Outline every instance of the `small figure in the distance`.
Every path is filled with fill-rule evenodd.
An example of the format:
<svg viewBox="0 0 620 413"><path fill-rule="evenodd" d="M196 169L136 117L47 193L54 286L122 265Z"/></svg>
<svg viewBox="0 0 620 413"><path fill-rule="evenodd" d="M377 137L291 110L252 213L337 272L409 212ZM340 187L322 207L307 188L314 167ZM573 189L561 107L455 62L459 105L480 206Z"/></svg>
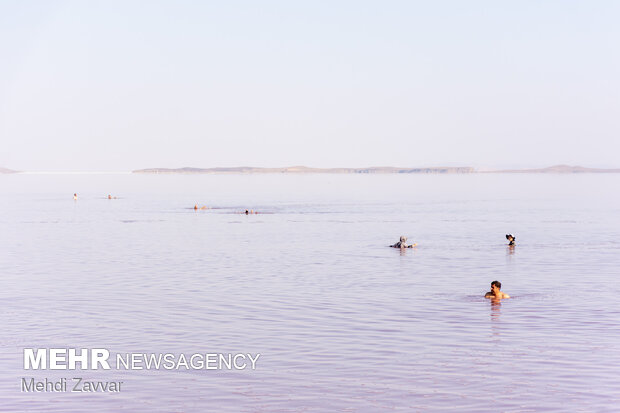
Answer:
<svg viewBox="0 0 620 413"><path fill-rule="evenodd" d="M500 282L496 280L491 282L491 290L485 294L485 298L498 299L504 299L509 298L511 297L507 294L500 291L501 287L501 282Z"/></svg>
<svg viewBox="0 0 620 413"><path fill-rule="evenodd" d="M506 234L506 238L509 242L508 245L510 246L514 246L516 238L511 234Z"/></svg>
<svg viewBox="0 0 620 413"><path fill-rule="evenodd" d="M407 242L407 238L405 236L401 236L400 239L400 241L392 245L389 246L393 248L398 248L402 249L407 248L412 248L416 246L418 244L416 243L409 245L405 242Z"/></svg>
<svg viewBox="0 0 620 413"><path fill-rule="evenodd" d="M74 193L73 198L75 200L79 199L78 198L76 193Z"/></svg>
<svg viewBox="0 0 620 413"><path fill-rule="evenodd" d="M196 210L198 210L198 206L199 205L195 204L193 209Z"/></svg>
<svg viewBox="0 0 620 413"><path fill-rule="evenodd" d="M114 197L109 194L107 198L107 199L111 200L112 199L117 199L117 198L115 195Z"/></svg>
<svg viewBox="0 0 620 413"><path fill-rule="evenodd" d="M245 215L248 215L250 213L248 209L245 210Z"/></svg>

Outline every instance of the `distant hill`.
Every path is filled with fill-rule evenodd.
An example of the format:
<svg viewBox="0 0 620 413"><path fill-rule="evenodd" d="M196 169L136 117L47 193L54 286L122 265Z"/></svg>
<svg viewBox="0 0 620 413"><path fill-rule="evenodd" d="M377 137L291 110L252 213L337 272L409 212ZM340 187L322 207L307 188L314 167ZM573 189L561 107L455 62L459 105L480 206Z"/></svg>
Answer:
<svg viewBox="0 0 620 413"><path fill-rule="evenodd" d="M166 174L217 174L240 173L292 173L296 174L309 173L348 174L451 174L488 173L620 173L620 169L610 169L590 168L579 166L557 165L546 168L526 169L488 170L477 170L472 167L437 167L415 168L383 167L351 168L314 168L303 166L295 166L278 168L238 167L196 168L192 167L174 168L154 168L135 170L131 173Z"/></svg>
<svg viewBox="0 0 620 413"><path fill-rule="evenodd" d="M0 168L0 174L4 174L15 173L18 171L16 171L9 169L1 167Z"/></svg>
<svg viewBox="0 0 620 413"><path fill-rule="evenodd" d="M493 173L620 173L620 169L609 169L589 168L580 166L558 165L545 168L531 169L516 169L504 170L486 171Z"/></svg>
<svg viewBox="0 0 620 413"><path fill-rule="evenodd" d="M272 168L244 167L195 168L188 167L171 169L165 168L155 168L134 170L133 173L152 173L156 174L163 173L208 174L237 173L317 173L348 174L355 173L359 174L368 173L380 174L397 173L472 173L476 171L471 167L440 167L418 168L380 167L356 168L313 168L302 166L291 166L293 167Z"/></svg>

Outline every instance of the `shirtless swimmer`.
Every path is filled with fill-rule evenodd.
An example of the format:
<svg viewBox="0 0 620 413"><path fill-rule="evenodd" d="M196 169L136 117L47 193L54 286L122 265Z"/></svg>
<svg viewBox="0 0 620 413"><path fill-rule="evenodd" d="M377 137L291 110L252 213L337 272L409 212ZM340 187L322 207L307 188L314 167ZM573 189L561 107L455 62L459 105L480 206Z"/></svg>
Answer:
<svg viewBox="0 0 620 413"><path fill-rule="evenodd" d="M491 291L490 291L485 294L485 298L498 299L502 299L509 298L511 297L507 294L500 291L501 287L501 282L497 281L493 281L491 284Z"/></svg>

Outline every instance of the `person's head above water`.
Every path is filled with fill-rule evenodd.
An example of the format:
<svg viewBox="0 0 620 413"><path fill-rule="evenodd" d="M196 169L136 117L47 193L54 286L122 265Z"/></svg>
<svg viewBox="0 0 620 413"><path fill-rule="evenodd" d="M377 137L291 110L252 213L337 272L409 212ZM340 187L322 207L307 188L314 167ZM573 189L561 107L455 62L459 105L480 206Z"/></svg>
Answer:
<svg viewBox="0 0 620 413"><path fill-rule="evenodd" d="M506 238L509 242L509 245L514 245L515 243L516 238L511 234L506 234Z"/></svg>
<svg viewBox="0 0 620 413"><path fill-rule="evenodd" d="M407 240L407 237L403 236L400 236L400 241L392 245L390 245L390 247L397 248L412 248L418 244L408 245L406 244Z"/></svg>
<svg viewBox="0 0 620 413"><path fill-rule="evenodd" d="M506 298L510 298L510 296L500 291L501 289L501 282L500 282L496 280L491 282L491 291L490 291L485 294L485 298L495 298L499 299Z"/></svg>

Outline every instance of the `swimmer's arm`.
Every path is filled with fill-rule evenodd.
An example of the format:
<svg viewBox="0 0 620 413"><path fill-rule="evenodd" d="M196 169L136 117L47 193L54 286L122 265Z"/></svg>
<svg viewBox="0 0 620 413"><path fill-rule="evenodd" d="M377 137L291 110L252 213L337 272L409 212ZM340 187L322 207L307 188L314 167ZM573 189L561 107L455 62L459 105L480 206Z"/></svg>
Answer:
<svg viewBox="0 0 620 413"><path fill-rule="evenodd" d="M508 294L502 293L502 296L498 297L496 297L493 293L489 292L487 292L484 297L486 298L497 299L506 299L511 297Z"/></svg>

